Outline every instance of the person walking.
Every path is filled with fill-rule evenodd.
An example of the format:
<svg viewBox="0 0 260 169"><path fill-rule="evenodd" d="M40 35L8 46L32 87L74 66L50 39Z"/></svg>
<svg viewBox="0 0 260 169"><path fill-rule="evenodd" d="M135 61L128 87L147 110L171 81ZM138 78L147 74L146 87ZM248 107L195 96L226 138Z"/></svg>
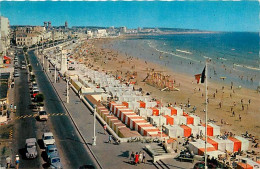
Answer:
<svg viewBox="0 0 260 169"><path fill-rule="evenodd" d="M139 153L139 159L138 163L141 163L143 160L143 155L141 151Z"/></svg>
<svg viewBox="0 0 260 169"><path fill-rule="evenodd" d="M14 112L16 112L16 105L14 105Z"/></svg>
<svg viewBox="0 0 260 169"><path fill-rule="evenodd" d="M108 143L111 143L112 139L112 135L110 135L109 134Z"/></svg>
<svg viewBox="0 0 260 169"><path fill-rule="evenodd" d="M146 161L146 156L144 151L143 154L143 161L142 161L145 165Z"/></svg>
<svg viewBox="0 0 260 169"><path fill-rule="evenodd" d="M241 123L242 118L240 114L239 115L239 120Z"/></svg>
<svg viewBox="0 0 260 169"><path fill-rule="evenodd" d="M13 110L13 105L11 103L10 108L12 112Z"/></svg>
<svg viewBox="0 0 260 169"><path fill-rule="evenodd" d="M17 153L15 160L16 165L16 169L19 169L19 155Z"/></svg>
<svg viewBox="0 0 260 169"><path fill-rule="evenodd" d="M135 164L136 166L139 160L139 156L138 152L136 152L135 157Z"/></svg>
<svg viewBox="0 0 260 169"><path fill-rule="evenodd" d="M130 156L130 163L134 164L135 159L134 161L135 158L135 155L133 151L132 152Z"/></svg>
<svg viewBox="0 0 260 169"><path fill-rule="evenodd" d="M105 123L103 127L104 131L105 136L106 135L107 125Z"/></svg>
<svg viewBox="0 0 260 169"><path fill-rule="evenodd" d="M7 155L6 162L6 168L9 169L10 169L11 162L11 158L8 156Z"/></svg>

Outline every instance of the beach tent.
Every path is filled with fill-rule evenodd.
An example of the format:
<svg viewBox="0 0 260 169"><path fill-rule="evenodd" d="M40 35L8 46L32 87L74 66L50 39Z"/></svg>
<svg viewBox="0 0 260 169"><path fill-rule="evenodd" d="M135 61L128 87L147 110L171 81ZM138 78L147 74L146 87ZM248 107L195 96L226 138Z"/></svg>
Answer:
<svg viewBox="0 0 260 169"><path fill-rule="evenodd" d="M126 113L134 113L132 110L128 109L119 109L119 111L118 115L119 113L118 117L122 122L123 120L123 114Z"/></svg>
<svg viewBox="0 0 260 169"><path fill-rule="evenodd" d="M195 115L190 115L188 116L193 117L193 125L198 126L196 125L200 124L200 117L199 117Z"/></svg>
<svg viewBox="0 0 260 169"><path fill-rule="evenodd" d="M138 108L138 115L143 117L147 118L147 109L143 108Z"/></svg>
<svg viewBox="0 0 260 169"><path fill-rule="evenodd" d="M190 142L188 146L188 149L196 155L203 155L205 150L205 141L201 140L197 140L196 142ZM215 151L215 149L212 144L207 143L206 148L207 146L207 152L214 151Z"/></svg>
<svg viewBox="0 0 260 169"><path fill-rule="evenodd" d="M187 118L184 116L178 116L179 120L179 124L182 125L187 125Z"/></svg>
<svg viewBox="0 0 260 169"><path fill-rule="evenodd" d="M190 130L193 130L189 127L185 125L184 125L179 126L183 129L183 136L185 137L189 137L191 135L192 131Z"/></svg>
<svg viewBox="0 0 260 169"><path fill-rule="evenodd" d="M190 125L186 125L191 128L191 132L195 138L198 133L199 135L199 127L194 125L188 124Z"/></svg>
<svg viewBox="0 0 260 169"><path fill-rule="evenodd" d="M174 118L168 115L164 115L164 116L166 119L166 125L174 125Z"/></svg>
<svg viewBox="0 0 260 169"><path fill-rule="evenodd" d="M181 137L185 136L184 135L184 131L183 128L178 125L174 125L170 126L169 125L165 126L165 132L169 137L176 138L180 136Z"/></svg>
<svg viewBox="0 0 260 169"><path fill-rule="evenodd" d="M236 136L233 138L235 138L241 142L241 151L247 151L249 147L249 140L247 140L247 139L240 136Z"/></svg>
<svg viewBox="0 0 260 169"><path fill-rule="evenodd" d="M217 150L215 151L208 151L207 154L211 160L212 156L213 157L216 159L218 159L219 155L223 156L226 154L224 152Z"/></svg>
<svg viewBox="0 0 260 169"><path fill-rule="evenodd" d="M209 126L211 126L213 129L213 136L221 135L220 134L220 127L214 124L210 123Z"/></svg>
<svg viewBox="0 0 260 169"><path fill-rule="evenodd" d="M182 109L178 107L174 107L170 109L173 110L174 110L173 113L174 111L174 115L175 114L175 110L174 109L178 110L177 111L177 114L176 115L179 116L183 116L183 109Z"/></svg>
<svg viewBox="0 0 260 169"><path fill-rule="evenodd" d="M141 120L143 121L135 121L135 126L134 130L139 131L139 126L142 125L144 125L151 124L149 123L145 120ZM141 128L140 129L141 131Z"/></svg>
<svg viewBox="0 0 260 169"><path fill-rule="evenodd" d="M130 119L134 117L141 117L135 114L126 114L125 123L126 125L130 127Z"/></svg>
<svg viewBox="0 0 260 169"><path fill-rule="evenodd" d="M231 137L227 138L233 142L233 148L232 146L233 150L233 151L230 152L238 152L236 151L241 150L241 141L233 137Z"/></svg>
<svg viewBox="0 0 260 169"><path fill-rule="evenodd" d="M146 108L156 107L157 106L157 102L153 102L145 101Z"/></svg>
<svg viewBox="0 0 260 169"><path fill-rule="evenodd" d="M209 125L207 125L207 135L209 136L213 136L213 127ZM202 131L205 136L205 128L204 129L204 131ZM204 123L202 126L205 127L205 125Z"/></svg>
<svg viewBox="0 0 260 169"><path fill-rule="evenodd" d="M160 111L158 111L160 110L154 107L150 108L148 108L152 110L152 116L159 116ZM149 111L150 111L150 110L149 109Z"/></svg>
<svg viewBox="0 0 260 169"><path fill-rule="evenodd" d="M129 115L135 115L137 114L133 112L129 112L121 111L122 113L121 120L125 125L126 123L126 116Z"/></svg>
<svg viewBox="0 0 260 169"><path fill-rule="evenodd" d="M162 125L166 125L167 123L167 119L163 116L159 117L161 116L151 116L150 119L151 124L154 125L156 124L158 126Z"/></svg>
<svg viewBox="0 0 260 169"><path fill-rule="evenodd" d="M135 129L136 122L141 121L143 122L144 120L142 117L138 116L133 116L135 117L130 117L130 129Z"/></svg>
<svg viewBox="0 0 260 169"><path fill-rule="evenodd" d="M129 110L127 107L123 106L117 106L114 108L116 108L115 115L119 118L121 118L120 114L121 116L121 111L124 110L131 111L133 110Z"/></svg>

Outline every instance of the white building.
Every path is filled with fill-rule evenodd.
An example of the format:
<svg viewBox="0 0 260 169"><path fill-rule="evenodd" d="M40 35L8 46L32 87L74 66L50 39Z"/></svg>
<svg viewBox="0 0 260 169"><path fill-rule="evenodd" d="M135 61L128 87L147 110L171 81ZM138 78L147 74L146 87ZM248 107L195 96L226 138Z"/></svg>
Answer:
<svg viewBox="0 0 260 169"><path fill-rule="evenodd" d="M6 51L9 47L10 46L10 42L9 35L10 31L9 27L10 27L8 18L1 16L0 17L0 53L3 53L3 55L6 55Z"/></svg>
<svg viewBox="0 0 260 169"><path fill-rule="evenodd" d="M97 32L96 37L99 38L103 37L107 37L108 34L107 33L106 29L98 29Z"/></svg>

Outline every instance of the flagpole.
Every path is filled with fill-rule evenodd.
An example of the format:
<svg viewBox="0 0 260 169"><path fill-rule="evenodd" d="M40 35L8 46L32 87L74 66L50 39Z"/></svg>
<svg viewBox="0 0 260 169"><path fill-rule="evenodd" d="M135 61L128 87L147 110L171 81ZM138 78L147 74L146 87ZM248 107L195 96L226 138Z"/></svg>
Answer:
<svg viewBox="0 0 260 169"><path fill-rule="evenodd" d="M205 158L204 156L205 160L205 169L207 169L207 127L208 123L207 112L208 107L207 103L208 104L207 100L208 98L207 79L208 79L207 74L207 60L206 58L205 71L205 76L206 80L205 85L205 99L206 103L205 108L205 152L204 154Z"/></svg>

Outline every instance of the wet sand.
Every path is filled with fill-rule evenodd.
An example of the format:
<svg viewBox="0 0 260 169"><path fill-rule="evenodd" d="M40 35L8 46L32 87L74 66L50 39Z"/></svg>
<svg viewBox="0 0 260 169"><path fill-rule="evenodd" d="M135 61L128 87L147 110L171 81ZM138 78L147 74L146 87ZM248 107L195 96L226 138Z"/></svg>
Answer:
<svg viewBox="0 0 260 169"><path fill-rule="evenodd" d="M129 79L130 75L136 72L137 74L136 78L130 80L137 83L136 84L135 88L142 88L145 93L150 92L152 97L160 100L161 98L165 106L169 103L180 105L184 105L188 103L188 99L191 106L190 108L185 108L185 112L190 113L195 105L197 109L194 114L198 115L204 123L205 119L205 114L203 110L205 109L205 84L196 84L194 76L183 74L173 72L165 67L142 60L111 49L106 49L102 48L103 44L109 42L109 39L103 39L95 40L93 39L81 46L81 54L75 53L74 57L79 61L94 69L101 71L106 71L121 77L121 79ZM255 136L259 139L260 127L260 109L259 94L254 90L244 88L240 89L235 86L231 89L232 86L214 82L208 80L208 96L209 100L208 109L208 119L214 119L215 123L220 126L222 133L229 131L237 135L247 132ZM143 81L147 75L149 69L153 69L156 71L161 71L165 74L170 75L170 79L176 80L174 86L181 91L161 91L156 87L149 85ZM239 119L239 114L241 117L241 122ZM185 64L182 66L190 66ZM233 110L235 114L233 117Z"/></svg>

